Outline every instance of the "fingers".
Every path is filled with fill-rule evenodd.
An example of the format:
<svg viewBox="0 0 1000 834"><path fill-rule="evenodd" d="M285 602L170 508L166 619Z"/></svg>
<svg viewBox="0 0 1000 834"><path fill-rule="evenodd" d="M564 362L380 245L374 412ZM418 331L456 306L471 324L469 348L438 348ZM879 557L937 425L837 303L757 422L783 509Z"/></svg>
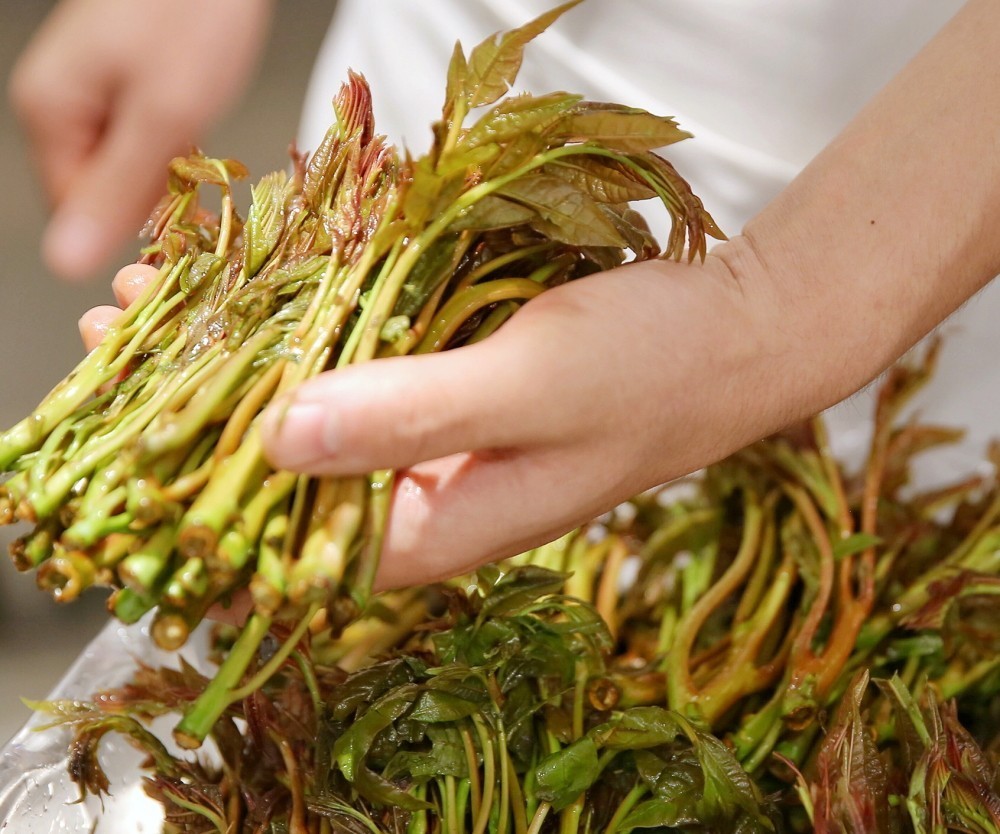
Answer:
<svg viewBox="0 0 1000 834"><path fill-rule="evenodd" d="M104 121L111 104L113 86L107 70L100 61L80 61L77 51L79 44L68 37L72 22L65 19L72 14L64 4L56 8L40 29L11 74L7 93L12 107L23 126L44 188L53 206L61 202L79 167L98 143Z"/></svg>
<svg viewBox="0 0 1000 834"><path fill-rule="evenodd" d="M137 235L164 188L166 164L172 156L184 151L186 144L177 139L177 130L150 130L148 108L135 101L120 102L121 109L93 152L80 163L45 233L42 244L43 257L47 266L60 276L71 279L83 279L94 273L114 254L121 240Z"/></svg>
<svg viewBox="0 0 1000 834"><path fill-rule="evenodd" d="M555 384L544 364L529 371L521 360L522 346L511 340L485 342L443 354L385 359L324 374L309 381L269 407L263 424L265 448L272 463L281 468L326 475L357 473L380 468L400 468L460 451L504 448L559 440L564 406L554 392ZM544 409L540 401L551 393Z"/></svg>
<svg viewBox="0 0 1000 834"><path fill-rule="evenodd" d="M140 264L131 264L119 270L111 283L117 301L120 307L105 305L93 308L85 313L79 321L78 325L85 348L88 352L92 351L106 335L108 329L124 308L129 306L158 274L157 268Z"/></svg>
<svg viewBox="0 0 1000 834"><path fill-rule="evenodd" d="M129 264L118 271L112 281L112 288L118 304L123 308L128 307L139 297L153 279L157 277L159 271L153 266L141 264Z"/></svg>
<svg viewBox="0 0 1000 834"><path fill-rule="evenodd" d="M601 470L607 463L587 451L569 450L537 450L506 455L461 454L423 464L399 475L376 584L379 590L436 581L472 571L486 563L520 553L554 539L624 500L633 485L610 482Z"/></svg>
<svg viewBox="0 0 1000 834"><path fill-rule="evenodd" d="M218 0L207 5L200 0L175 0L169 3L138 4L124 0L61 0L34 37L11 75L8 94L28 134L30 146L55 212L43 242L43 257L51 270L68 279L86 278L105 262L127 236L137 233L163 190L168 159L187 150L203 129L243 88L263 42L272 6L269 0ZM226 60L217 60L218 32L226 32Z"/></svg>
<svg viewBox="0 0 1000 834"><path fill-rule="evenodd" d="M100 343L116 318L121 314L122 310L117 307L107 305L95 307L89 310L79 319L78 326L85 349L88 353L94 350Z"/></svg>

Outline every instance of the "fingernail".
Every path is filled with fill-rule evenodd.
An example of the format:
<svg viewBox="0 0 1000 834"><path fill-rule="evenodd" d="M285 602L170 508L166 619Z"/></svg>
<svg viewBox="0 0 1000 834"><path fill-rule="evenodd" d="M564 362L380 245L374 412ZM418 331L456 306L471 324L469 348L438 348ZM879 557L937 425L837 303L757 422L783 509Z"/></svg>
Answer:
<svg viewBox="0 0 1000 834"><path fill-rule="evenodd" d="M126 306L135 297L146 287L150 280L149 268L143 265L130 265L118 271L112 281L112 287L118 300Z"/></svg>
<svg viewBox="0 0 1000 834"><path fill-rule="evenodd" d="M293 400L272 404L265 419L264 430L270 458L274 464L283 468L297 469L326 460L338 451L338 435L335 411L322 403Z"/></svg>
<svg viewBox="0 0 1000 834"><path fill-rule="evenodd" d="M97 346L107 333L110 326L110 322L99 319L95 320L92 314L92 310L87 313L78 320L78 329L82 339L88 352L90 352Z"/></svg>
<svg viewBox="0 0 1000 834"><path fill-rule="evenodd" d="M49 268L61 276L72 279L86 278L97 269L103 256L100 226L90 216L75 214L57 214L52 220L45 232L42 245L44 261Z"/></svg>

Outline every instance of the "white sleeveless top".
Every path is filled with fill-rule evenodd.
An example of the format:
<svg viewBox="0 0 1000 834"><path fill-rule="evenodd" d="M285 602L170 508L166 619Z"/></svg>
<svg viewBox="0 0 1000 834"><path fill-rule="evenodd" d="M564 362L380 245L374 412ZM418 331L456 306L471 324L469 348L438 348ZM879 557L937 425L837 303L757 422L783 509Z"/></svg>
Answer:
<svg viewBox="0 0 1000 834"><path fill-rule="evenodd" d="M586 0L528 46L517 87L539 93L565 89L596 100L619 102L676 117L696 138L671 147L667 153L726 232L733 235L797 173L963 4L955 0L674 0ZM514 28L555 5L555 0L341 0L309 85L300 137L302 149L314 148L330 122L330 102L349 67L365 74L372 86L378 130L419 154L430 144L429 124L440 114L446 67L456 39L468 50L494 31ZM945 348L936 380L917 405L925 419L970 428L962 448L927 458L920 480L937 483L981 465L987 440L1000 433L1000 331L1000 282L995 282L944 324ZM872 410L871 391L866 391L831 410L829 418L837 452L855 461L863 454Z"/></svg>

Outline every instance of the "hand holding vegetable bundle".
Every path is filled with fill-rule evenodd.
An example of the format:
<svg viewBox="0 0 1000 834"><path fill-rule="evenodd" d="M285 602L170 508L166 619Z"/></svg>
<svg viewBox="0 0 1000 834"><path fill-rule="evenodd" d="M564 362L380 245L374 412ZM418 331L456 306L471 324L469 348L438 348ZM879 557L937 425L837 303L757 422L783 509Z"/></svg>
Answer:
<svg viewBox="0 0 1000 834"><path fill-rule="evenodd" d="M870 458L863 473L847 473L835 463L819 421L747 449L682 485L644 493L616 511L543 547L444 585L388 593L342 634L322 624L285 642L295 646L253 666L254 675L211 732L221 754L217 766L171 754L144 725L151 716L182 712L210 684L190 668L139 669L131 683L93 699L40 705L56 722L74 728L70 770L84 793L110 790L97 751L106 732L122 733L150 755L148 792L163 804L170 832L398 831L458 834L659 830L705 832L994 833L1000 826L996 760L1000 676L996 607L1000 494L995 474L915 495L907 488L912 459L922 450L955 440L956 432L900 419L901 408L930 375L934 354L925 365L897 368L884 388ZM223 653L235 635L218 636Z"/></svg>
<svg viewBox="0 0 1000 834"><path fill-rule="evenodd" d="M0 466L15 473L3 486L3 517L36 525L13 549L18 567L38 569L39 584L66 601L94 582L117 587L110 606L126 622L155 607L154 638L164 647L180 646L210 606L249 586L255 610L212 688L179 728L179 739L196 745L212 725L275 618L306 622L323 606L332 621L347 621L367 603L384 539L395 467L410 463L420 439L404 456L359 461L315 479L271 467L264 453L264 433L294 426L298 410L286 397L309 395L302 383L329 369L333 385L351 386L353 366L371 361L389 377L412 364L433 366L425 355L393 362L391 358L463 344L451 366L472 368L491 353L489 337L521 304L545 290L619 265L659 254L654 240L628 201L658 197L675 221L666 252L674 258L705 256L705 234L719 234L700 203L669 163L650 150L687 137L672 120L622 106L589 103L567 93L502 97L516 73L525 44L574 3L453 58L444 112L428 156L400 159L374 132L369 90L355 75L335 102L336 123L309 162L297 157L291 174L275 173L259 182L245 224L234 209L230 180L245 173L237 162L194 156L171 163L171 192L150 223L152 242L143 255L158 274L82 364L26 419L0 437ZM481 417L510 432L515 425L497 408L528 366L498 367L485 362L496 386L485 386ZM374 387L390 393L384 417L419 427L422 400L400 383ZM223 192L219 216L207 215L198 200L213 185ZM540 333L542 341L592 335L565 327ZM574 518L559 520L562 529L592 508L573 507ZM270 401L278 417L265 424L260 415ZM467 127L471 110L489 107Z"/></svg>

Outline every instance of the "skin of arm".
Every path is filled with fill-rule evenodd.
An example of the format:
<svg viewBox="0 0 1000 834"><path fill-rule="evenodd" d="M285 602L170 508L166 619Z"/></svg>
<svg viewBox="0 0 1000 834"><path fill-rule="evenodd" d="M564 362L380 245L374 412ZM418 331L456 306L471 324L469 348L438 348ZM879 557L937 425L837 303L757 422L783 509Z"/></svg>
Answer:
<svg viewBox="0 0 1000 834"><path fill-rule="evenodd" d="M143 0L63 0L50 14L21 55L11 75L7 92L26 133L30 150L54 213L43 238L43 257L48 267L63 278L86 278L102 267L125 239L136 234L164 190L166 163L175 155L186 152L206 128L241 93L262 49L274 0Z"/></svg>
<svg viewBox="0 0 1000 834"><path fill-rule="evenodd" d="M547 541L646 488L696 470L842 399L866 384L1000 272L1000 153L1000 74L991 71L1000 47L1000 3L972 0L742 234L715 248L703 263L645 262L574 282L533 299L494 336L476 345L438 355L404 357L351 367L313 379L272 408L264 423L268 457L278 467L319 474L354 474L387 467L400 469L378 583L384 588L453 575ZM92 344L113 308L90 312L81 323L86 342ZM120 304L130 300L120 289L143 279L142 268L130 267L116 278Z"/></svg>

